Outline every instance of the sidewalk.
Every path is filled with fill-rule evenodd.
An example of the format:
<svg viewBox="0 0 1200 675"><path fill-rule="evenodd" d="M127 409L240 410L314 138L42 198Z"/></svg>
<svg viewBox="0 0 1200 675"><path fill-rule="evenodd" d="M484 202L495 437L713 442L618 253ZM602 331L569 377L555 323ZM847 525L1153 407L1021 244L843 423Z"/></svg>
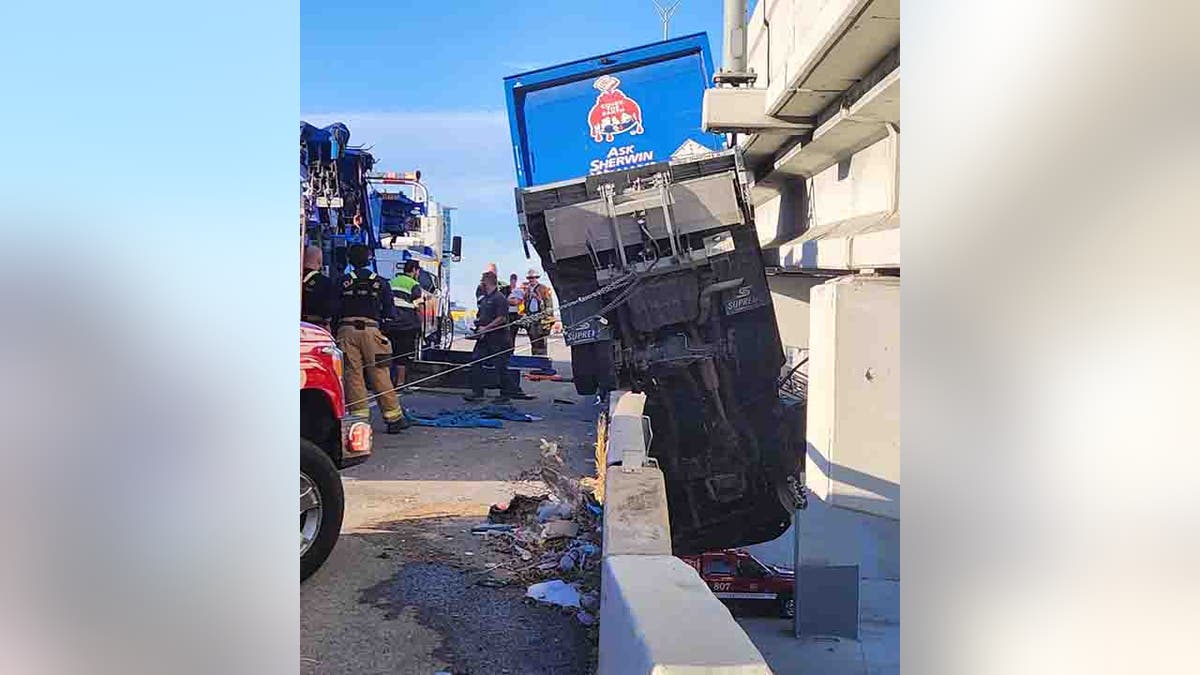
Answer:
<svg viewBox="0 0 1200 675"><path fill-rule="evenodd" d="M896 624L870 623L864 621L860 626L861 642L831 637L807 637L798 639L792 636L792 624L790 620L771 617L741 617L736 620L746 632L776 675L900 675L900 626Z"/></svg>

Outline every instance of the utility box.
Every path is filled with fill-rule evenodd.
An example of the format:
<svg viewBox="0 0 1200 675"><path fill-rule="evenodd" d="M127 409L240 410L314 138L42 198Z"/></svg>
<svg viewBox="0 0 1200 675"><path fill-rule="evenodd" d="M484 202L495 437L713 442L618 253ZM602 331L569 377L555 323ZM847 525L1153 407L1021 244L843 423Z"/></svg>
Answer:
<svg viewBox="0 0 1200 675"><path fill-rule="evenodd" d="M841 277L814 287L811 292L810 351L806 436L806 485L812 494L830 505L893 519L900 518L900 404L899 353L900 281L897 277L860 275Z"/></svg>

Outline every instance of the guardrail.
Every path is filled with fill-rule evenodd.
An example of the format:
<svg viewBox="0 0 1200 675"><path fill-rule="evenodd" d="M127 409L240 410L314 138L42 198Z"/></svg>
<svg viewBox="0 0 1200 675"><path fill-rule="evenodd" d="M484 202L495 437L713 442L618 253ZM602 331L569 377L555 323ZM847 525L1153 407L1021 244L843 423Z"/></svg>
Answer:
<svg viewBox="0 0 1200 675"><path fill-rule="evenodd" d="M653 460L647 457L647 437L650 431L643 416L645 395L628 392L612 392L606 428L601 430L604 441L604 504L599 675L735 673L772 673L760 653L726 608L691 567L672 555L664 477Z"/></svg>

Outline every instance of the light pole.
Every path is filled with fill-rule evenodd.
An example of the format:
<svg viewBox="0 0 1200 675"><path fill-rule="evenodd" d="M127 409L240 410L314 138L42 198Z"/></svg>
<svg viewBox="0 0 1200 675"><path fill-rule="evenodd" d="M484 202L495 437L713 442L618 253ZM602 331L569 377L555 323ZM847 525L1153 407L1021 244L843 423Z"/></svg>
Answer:
<svg viewBox="0 0 1200 675"><path fill-rule="evenodd" d="M683 0L677 0L669 5L664 4L658 0L653 0L656 10L659 15L662 22L663 34L663 40L669 39L669 24L671 18Z"/></svg>

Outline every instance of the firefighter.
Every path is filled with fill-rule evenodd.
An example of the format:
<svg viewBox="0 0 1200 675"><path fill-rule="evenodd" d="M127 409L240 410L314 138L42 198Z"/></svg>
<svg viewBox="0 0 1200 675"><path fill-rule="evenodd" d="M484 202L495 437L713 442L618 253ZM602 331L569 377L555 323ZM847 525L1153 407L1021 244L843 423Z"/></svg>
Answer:
<svg viewBox="0 0 1200 675"><path fill-rule="evenodd" d="M531 354L537 356L547 356L547 341L550 330L554 323L553 308L553 302L550 289L539 282L540 274L536 269L530 268L527 274L527 284L524 295L524 301L527 315L533 315L543 312L547 312L546 316L539 320L535 320L526 326L531 345Z"/></svg>
<svg viewBox="0 0 1200 675"><path fill-rule="evenodd" d="M392 355L392 344L379 328L382 322L394 320L396 311L389 284L369 268L370 252L365 245L355 244L348 247L347 258L353 269L341 279L339 291L337 342L345 357L345 386L347 403L352 415L369 417L368 395L364 381L364 371L376 393L388 433L397 433L410 425L399 403L398 397L390 380L388 363Z"/></svg>
<svg viewBox="0 0 1200 675"><path fill-rule="evenodd" d="M322 251L318 246L310 245L304 251L304 271L302 279L302 294L301 319L329 330L331 317L333 313L334 299L332 281L321 270L323 262Z"/></svg>
<svg viewBox="0 0 1200 675"><path fill-rule="evenodd" d="M420 265L417 260L408 260L404 262L403 273L394 277L390 284L396 309L396 319L386 325L386 332L393 345L392 376L396 387L401 386L405 380L407 366L420 338L422 324L419 311L423 302L422 289L419 283Z"/></svg>

